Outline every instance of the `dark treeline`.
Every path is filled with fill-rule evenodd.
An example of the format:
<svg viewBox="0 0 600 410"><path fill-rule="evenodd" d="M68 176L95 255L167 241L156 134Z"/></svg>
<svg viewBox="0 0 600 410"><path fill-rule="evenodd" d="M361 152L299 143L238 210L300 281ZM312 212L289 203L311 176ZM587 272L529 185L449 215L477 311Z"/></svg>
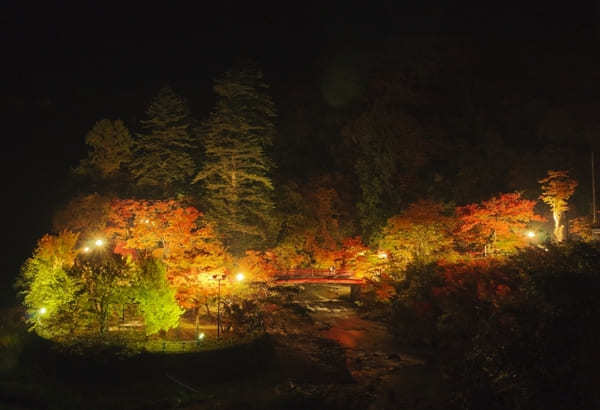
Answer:
<svg viewBox="0 0 600 410"><path fill-rule="evenodd" d="M590 152L597 145L593 74L596 64L585 52L564 41L553 44L508 39L480 42L461 36L413 36L366 44L357 41L327 49L303 70L295 70L286 77L267 66L264 71L265 94L273 103L271 142L263 148L270 161L268 176L273 183L275 204L281 210L289 188L323 184L335 190L340 199L340 216L353 232L368 241L387 219L420 198L461 205L483 200L499 192L522 191L525 197L536 199L539 194L538 180L550 169L566 169L581 183L572 201L574 214L589 215L591 211ZM139 101L135 117L131 111L97 113L97 117L121 118L138 150L123 162L129 178L100 178L93 173L71 185L75 192L109 192L120 196L171 197L176 194L190 195L204 212L207 205L202 203L204 185L190 183L205 165L204 145L207 134L205 126L214 115L216 95L199 94L184 81L174 81L170 87L175 99L180 97L189 146L178 148L182 156L166 161L182 169L167 171L172 178L161 186L139 176L157 170L157 164L141 146L148 145L149 113L140 114L142 107L151 110L152 98L147 90L143 93L150 101Z"/></svg>

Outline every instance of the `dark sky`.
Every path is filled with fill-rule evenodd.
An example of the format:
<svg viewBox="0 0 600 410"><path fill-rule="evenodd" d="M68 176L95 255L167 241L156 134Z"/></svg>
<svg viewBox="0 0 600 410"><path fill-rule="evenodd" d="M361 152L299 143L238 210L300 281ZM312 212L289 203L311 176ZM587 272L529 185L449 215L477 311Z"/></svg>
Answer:
<svg viewBox="0 0 600 410"><path fill-rule="evenodd" d="M186 90L196 112L205 112L212 104L211 79L227 68L238 58L250 57L259 61L272 83L281 85L311 76L317 60L325 58L332 49L382 42L388 37L414 33L458 33L495 44L498 39L534 38L548 44L573 38L594 37L597 13L593 3L575 6L565 1L556 6L546 1L508 1L498 2L466 1L409 1L390 0L381 2L329 2L275 2L268 4L257 2L196 2L199 8L175 9L143 3L134 6L104 2L76 5L59 2L32 3L4 1L0 10L2 64L4 72L0 107L8 119L2 140L4 145L2 167L5 182L4 193L8 234L3 235L3 272L9 278L30 251L37 238L48 229L49 218L69 169L80 159L84 152L83 137L96 120L103 117L125 116L127 120L140 115L150 96L166 81Z"/></svg>

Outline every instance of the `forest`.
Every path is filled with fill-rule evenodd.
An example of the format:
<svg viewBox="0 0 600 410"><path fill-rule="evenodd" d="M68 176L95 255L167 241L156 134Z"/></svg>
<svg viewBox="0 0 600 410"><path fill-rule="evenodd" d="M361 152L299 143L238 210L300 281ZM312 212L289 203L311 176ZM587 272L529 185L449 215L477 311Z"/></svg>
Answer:
<svg viewBox="0 0 600 410"><path fill-rule="evenodd" d="M599 312L600 264L594 173L600 123L588 80L595 67L574 51L566 69L562 43L546 53L535 41L490 46L463 36L416 35L325 53L313 68L285 82L257 60L240 59L215 76L208 108L178 79L155 85L138 107L110 117L99 111L81 139L86 149L60 185L48 228L22 265L14 285L20 307L14 309L29 330L55 346L54 355L93 355L109 346L128 356L157 351L177 353L178 345L196 352L261 345L286 316L299 324L303 319L292 299L297 287L281 286L282 278L311 271L329 279L350 278L361 284L357 295L342 297L361 317L383 324L400 350L414 352L434 373L427 401L411 403L411 408L502 409L550 409L595 408L600 402L596 391L599 333L593 324ZM327 401L330 393L303 393L284 403L270 403L264 408L339 408ZM3 372L9 372L22 355L24 336L10 336L12 324L4 327L3 345L17 361L3 360ZM357 409L373 398L355 396ZM199 397L185 398L182 409ZM382 408L399 404L390 398Z"/></svg>

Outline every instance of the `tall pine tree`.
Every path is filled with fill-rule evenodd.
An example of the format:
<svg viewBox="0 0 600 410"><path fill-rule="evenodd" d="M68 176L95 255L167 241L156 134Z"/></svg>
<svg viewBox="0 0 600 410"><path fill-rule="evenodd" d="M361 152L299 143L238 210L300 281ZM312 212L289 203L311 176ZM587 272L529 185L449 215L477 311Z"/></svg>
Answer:
<svg viewBox="0 0 600 410"><path fill-rule="evenodd" d="M215 221L223 241L233 253L241 254L245 249L262 246L267 238L268 227L271 223L273 204L271 193L273 186L270 175L272 165L265 150L271 146L275 132L274 119L276 115L273 102L266 92L268 87L264 81L261 70L251 64L243 68L230 70L221 78L215 81L214 90L217 95L216 107L205 124L203 132L204 156L203 166L193 182L202 182L208 209L207 216Z"/></svg>
<svg viewBox="0 0 600 410"><path fill-rule="evenodd" d="M147 119L141 122L143 131L138 137L136 143L135 158L132 164L132 172L138 185L161 189L163 195L169 195L174 193L178 186L183 186L195 172L195 164L190 151L194 149L194 142L190 132L190 117L189 110L183 98L177 95L170 86L165 86L159 92L147 109Z"/></svg>

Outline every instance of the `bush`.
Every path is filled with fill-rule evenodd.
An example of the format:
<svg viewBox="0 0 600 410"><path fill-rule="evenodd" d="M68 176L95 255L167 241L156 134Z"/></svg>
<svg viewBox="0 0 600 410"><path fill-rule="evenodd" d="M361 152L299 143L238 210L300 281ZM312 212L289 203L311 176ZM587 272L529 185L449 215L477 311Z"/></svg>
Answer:
<svg viewBox="0 0 600 410"><path fill-rule="evenodd" d="M224 329L232 332L237 335L245 335L264 331L264 320L263 313L259 306L256 302L249 300L244 300L241 304L235 303L224 306L223 321Z"/></svg>
<svg viewBox="0 0 600 410"><path fill-rule="evenodd" d="M480 262L468 264L433 264L420 267L409 267L406 280L399 287L398 297L394 300L390 323L395 334L403 340L427 345L433 349L456 393L454 404L460 408L565 409L580 408L600 408L600 398L596 389L598 378L596 370L600 357L596 347L600 341L600 331L594 323L600 312L600 248L599 244L570 243L565 245L526 249L505 262Z"/></svg>

